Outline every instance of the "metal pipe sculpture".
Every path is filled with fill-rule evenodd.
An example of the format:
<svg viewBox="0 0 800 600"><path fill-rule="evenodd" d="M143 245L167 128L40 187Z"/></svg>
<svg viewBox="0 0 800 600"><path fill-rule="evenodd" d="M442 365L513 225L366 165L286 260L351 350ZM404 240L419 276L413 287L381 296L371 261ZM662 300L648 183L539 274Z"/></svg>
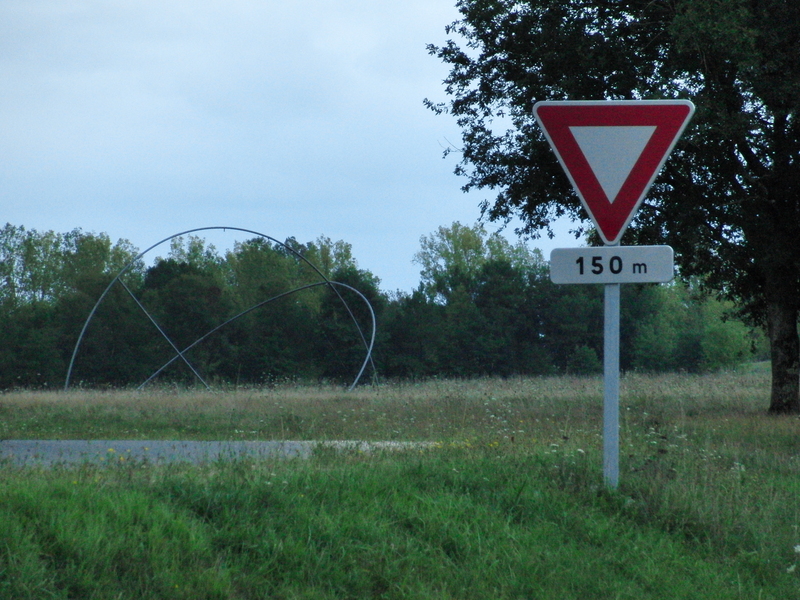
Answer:
<svg viewBox="0 0 800 600"><path fill-rule="evenodd" d="M139 254L125 266L120 271L108 285L95 304L82 328L72 354L65 381L64 391L69 389L73 368L79 349L89 325L99 307L115 283L119 282L159 332L176 352L175 356L157 370L136 389L142 388L176 360L180 358L207 389L211 388L184 355L190 350L215 332L243 316L273 301L309 288L325 285L331 288L345 307L353 322L365 347L366 355L359 371L349 389L354 390L369 363L375 369L372 356L376 332L376 321L374 311L368 300L361 292L346 284L329 280L317 267L301 254L284 243L268 235L256 231L235 227L213 226L192 229L172 235L154 244ZM243 232L266 239L280 246L308 264L319 276L322 281L302 286L263 301L227 320L201 336L191 344L182 350L177 347L124 282L120 279L136 262L153 249L177 237L197 232L211 230L229 230ZM338 291L338 287L346 288L357 294L365 303L370 313L372 329L368 342L350 307Z"/></svg>

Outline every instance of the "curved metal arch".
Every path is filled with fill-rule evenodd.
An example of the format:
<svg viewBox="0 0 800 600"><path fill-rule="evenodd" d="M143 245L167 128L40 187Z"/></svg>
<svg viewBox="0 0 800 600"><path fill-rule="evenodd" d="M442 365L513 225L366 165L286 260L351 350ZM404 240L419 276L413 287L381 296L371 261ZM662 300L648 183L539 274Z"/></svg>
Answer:
<svg viewBox="0 0 800 600"><path fill-rule="evenodd" d="M372 324L372 329L370 341L368 347L368 352L370 355L374 344L376 333L376 320L374 312L371 305L368 300L363 294L353 287L343 283L334 281L324 281L305 285L287 292L282 293L260 302L232 317L210 330L178 353L181 355L187 352L217 331L249 313L271 302L304 290L324 285L340 286L349 289L358 295L365 303L370 313ZM146 380L136 390L141 389L171 364L181 356L176 355L159 368ZM349 390L352 390L357 384L369 361L365 360L362 365L359 372Z"/></svg>
<svg viewBox="0 0 800 600"><path fill-rule="evenodd" d="M304 289L321 285L327 285L334 291L352 319L366 350L366 357L354 381L348 389L354 389L368 364L375 368L372 356L376 330L376 322L373 309L366 297L357 290L346 284L329 280L318 268L299 252L279 240L263 233L244 228L224 226L212 226L192 229L177 233L161 240L141 252L122 268L105 289L91 310L81 330L70 360L63 390L68 391L76 357L88 327L99 307L115 283L119 282L139 304L137 300L121 280L122 276L138 261L149 252L164 243L181 236L208 230L237 231L254 235L268 240L284 248L303 261L315 271L323 281L297 288L264 301L226 321L206 334L182 351L175 348L177 355L157 371L160 372L178 358L183 358L183 354L195 345L225 325L269 302ZM358 294L368 306L372 321L372 330L371 339L368 343L360 326L349 306L335 286L348 288ZM195 375L208 387L196 371ZM153 378L152 375L145 383Z"/></svg>

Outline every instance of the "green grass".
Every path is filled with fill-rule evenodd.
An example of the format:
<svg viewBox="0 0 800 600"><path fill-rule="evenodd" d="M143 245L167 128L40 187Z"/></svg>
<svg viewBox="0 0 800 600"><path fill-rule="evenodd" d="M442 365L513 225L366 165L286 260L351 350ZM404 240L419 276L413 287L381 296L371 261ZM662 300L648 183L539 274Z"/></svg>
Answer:
<svg viewBox="0 0 800 600"><path fill-rule="evenodd" d="M244 462L196 467L129 467L117 470L84 468L75 471L5 472L0 489L0 523L4 541L0 595L11 598L571 598L789 598L799 590L797 577L785 571L791 556L779 564L760 564L767 557L734 551L718 552L713 524L695 523L691 533L669 522L665 515L645 519L631 497L604 493L586 483L594 480L592 459L535 454L497 447L379 456L320 456L309 462L256 463Z"/></svg>
<svg viewBox="0 0 800 600"><path fill-rule="evenodd" d="M173 390L125 391L15 392L0 394L0 439L196 439L200 440L269 439L299 439L430 440L479 438L557 441L564 435L596 436L602 412L602 381L598 377L513 378L463 381L439 380L425 383L363 387L351 393L337 387L286 386L269 389L249 389L218 393ZM627 376L622 380L622 416L634 428L660 418L681 424L723 411L760 417L768 406L768 376L762 373L697 376Z"/></svg>
<svg viewBox="0 0 800 600"><path fill-rule="evenodd" d="M348 598L547 599L800 598L800 419L766 416L768 381L762 372L706 376L625 377L622 394L622 472L620 489L611 493L601 484L600 380L563 378L430 383L359 390L349 395L333 388L256 390L216 395L189 393L120 393L8 394L1 397L5 437L115 437L225 439L284 437L299 439L425 439L439 442L429 449L380 453L318 451L313 459L221 462L202 466L129 464L48 469L0 466L0 598Z"/></svg>

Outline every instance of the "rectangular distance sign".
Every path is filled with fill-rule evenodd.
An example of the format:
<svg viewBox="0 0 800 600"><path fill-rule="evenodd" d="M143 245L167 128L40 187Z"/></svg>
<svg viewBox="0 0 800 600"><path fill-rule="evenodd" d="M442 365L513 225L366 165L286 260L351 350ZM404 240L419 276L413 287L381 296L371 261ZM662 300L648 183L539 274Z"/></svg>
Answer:
<svg viewBox="0 0 800 600"><path fill-rule="evenodd" d="M671 246L605 246L601 247L565 248L552 250L550 256L550 277L552 282L558 284L600 284L623 283L663 283L671 281L674 277L674 254Z"/></svg>

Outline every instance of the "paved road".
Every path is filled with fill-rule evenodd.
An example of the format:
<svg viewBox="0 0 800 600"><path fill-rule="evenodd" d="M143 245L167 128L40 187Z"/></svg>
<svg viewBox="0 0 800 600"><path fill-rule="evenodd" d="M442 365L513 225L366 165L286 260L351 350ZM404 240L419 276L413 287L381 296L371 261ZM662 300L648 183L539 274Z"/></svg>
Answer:
<svg viewBox="0 0 800 600"><path fill-rule="evenodd" d="M58 464L77 464L84 463L115 464L129 460L154 463L173 462L203 463L247 457L259 459L274 457L289 458L308 458L317 447L327 447L340 450L370 451L392 449L403 449L420 446L430 446L430 443L340 441L321 442L311 441L200 441L88 440L0 440L0 461L7 461L13 464L50 466Z"/></svg>

